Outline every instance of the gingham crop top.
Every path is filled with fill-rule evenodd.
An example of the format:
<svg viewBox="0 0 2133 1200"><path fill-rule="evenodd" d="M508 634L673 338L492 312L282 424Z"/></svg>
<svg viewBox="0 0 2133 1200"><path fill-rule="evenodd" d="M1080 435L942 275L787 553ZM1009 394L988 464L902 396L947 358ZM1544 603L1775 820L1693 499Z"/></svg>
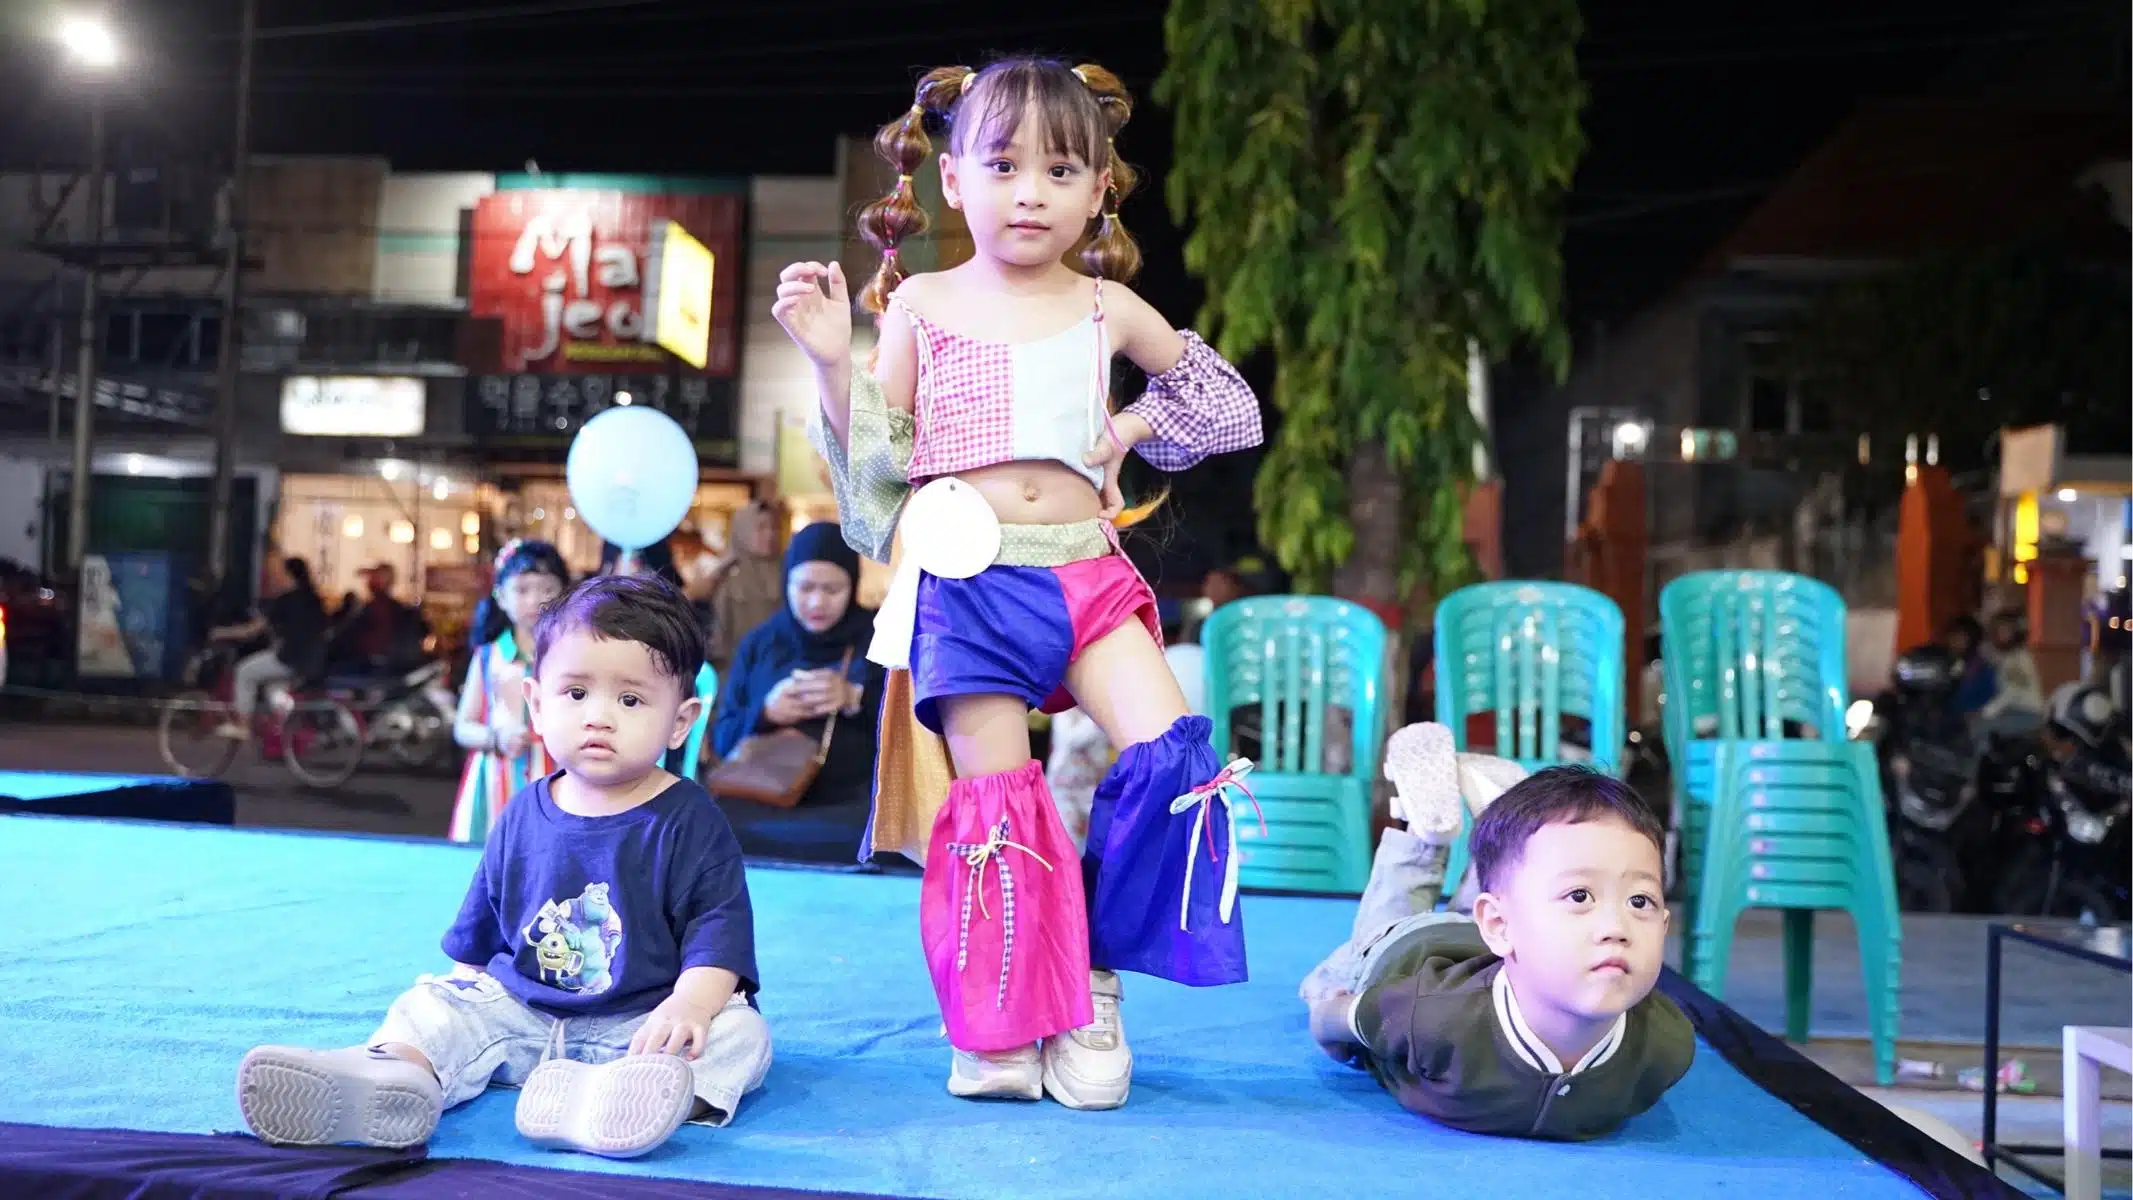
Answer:
<svg viewBox="0 0 2133 1200"><path fill-rule="evenodd" d="M906 478L912 483L1011 461L1057 461L1101 488L1104 472L1082 461L1108 429L1112 355L1105 322L1099 280L1091 315L1061 332L1026 343L989 341L947 331L891 296L911 320L918 355L913 410L916 429ZM1166 471L1184 470L1209 455L1250 448L1262 440L1257 399L1236 371L1191 331L1180 331L1188 345L1176 366L1149 381L1148 391L1127 410L1144 418L1156 435L1135 447L1152 464Z"/></svg>

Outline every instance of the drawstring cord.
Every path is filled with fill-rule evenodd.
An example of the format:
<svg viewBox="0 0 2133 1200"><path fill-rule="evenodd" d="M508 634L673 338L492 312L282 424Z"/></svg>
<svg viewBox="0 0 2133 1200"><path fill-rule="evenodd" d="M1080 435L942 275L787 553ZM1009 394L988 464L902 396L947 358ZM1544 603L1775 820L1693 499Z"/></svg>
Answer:
<svg viewBox="0 0 2133 1200"><path fill-rule="evenodd" d="M1175 816L1191 809L1194 813L1190 842L1194 845L1188 855L1180 907L1180 930L1187 930L1194 864L1197 857L1197 844L1205 831L1210 859L1222 863L1224 875L1218 910L1223 925L1232 920L1239 883L1238 835L1229 790L1241 791L1252 804L1263 838L1267 832L1263 811L1248 785L1243 782L1254 766L1249 759L1240 757L1233 760L1207 782L1174 799L1169 810ZM1227 834L1227 855L1218 853L1207 817L1211 805L1218 802L1223 806Z"/></svg>
<svg viewBox="0 0 2133 1200"><path fill-rule="evenodd" d="M996 865L1003 902L1002 957L995 1008L1004 1009L1014 938L1014 880L1011 868L1003 853L1010 849L1021 851L1049 871L1054 867L1034 849L1010 839L1008 819L1003 815L991 830L986 840L980 843L948 843L947 852L962 857L969 869L960 915L961 924L956 965L959 973L967 966L970 927L974 897L981 916L988 920L993 917L982 894L987 863Z"/></svg>

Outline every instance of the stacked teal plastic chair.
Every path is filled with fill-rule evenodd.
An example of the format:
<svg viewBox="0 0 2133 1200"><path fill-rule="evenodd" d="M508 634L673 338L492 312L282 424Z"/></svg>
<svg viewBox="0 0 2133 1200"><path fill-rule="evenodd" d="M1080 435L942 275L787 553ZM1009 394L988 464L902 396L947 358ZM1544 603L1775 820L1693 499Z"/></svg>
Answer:
<svg viewBox="0 0 2133 1200"><path fill-rule="evenodd" d="M1899 1001L1901 934L1878 770L1871 746L1846 739L1845 609L1834 591L1817 581L1781 572L1723 571L1684 575L1661 592L1667 735L1682 823L1680 879L1684 975L1713 996L1722 996L1736 921L1749 907L1783 910L1787 1037L1806 1039L1812 989L1813 920L1817 909L1842 909L1857 926L1879 1080L1893 1080Z"/></svg>
<svg viewBox="0 0 2133 1200"><path fill-rule="evenodd" d="M1368 880L1371 862L1371 799L1383 738L1387 632L1374 613L1346 601L1320 596L1262 596L1228 603L1210 615L1200 631L1206 666L1206 705L1213 724L1212 742L1219 756L1233 756L1232 720L1236 709L1258 707L1262 745L1248 782L1264 816L1265 832L1246 804L1233 811L1243 851L1239 882L1253 888L1359 894ZM1351 717L1347 764L1338 774L1327 770L1327 715L1334 708L1347 709Z"/></svg>
<svg viewBox="0 0 2133 1200"><path fill-rule="evenodd" d="M701 703L700 710L683 745L679 774L683 778L696 778L703 761L703 755L718 691L718 676L716 670L707 663L701 667L695 679L694 693Z"/></svg>
<svg viewBox="0 0 2133 1200"><path fill-rule="evenodd" d="M1618 773L1624 742L1624 619L1618 607L1603 594L1581 586L1552 582L1500 581L1461 588L1439 602L1435 615L1434 648L1436 687L1435 719L1450 729L1458 750L1469 751L1469 719L1482 712L1494 715L1496 746L1489 752L1513 760L1530 771L1565 763L1560 737L1563 716L1584 718L1590 726L1590 766L1610 774ZM1446 864L1445 895L1455 893L1467 867L1469 812Z"/></svg>

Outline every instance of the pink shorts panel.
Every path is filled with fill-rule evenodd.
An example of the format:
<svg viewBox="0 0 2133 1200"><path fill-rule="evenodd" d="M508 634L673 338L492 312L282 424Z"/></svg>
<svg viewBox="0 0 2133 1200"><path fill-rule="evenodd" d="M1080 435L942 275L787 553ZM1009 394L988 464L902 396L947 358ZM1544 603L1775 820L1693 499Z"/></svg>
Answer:
<svg viewBox="0 0 2133 1200"><path fill-rule="evenodd" d="M1077 660L1088 646L1136 616L1160 648L1162 635L1155 595L1126 556L1117 552L1053 568L1073 624L1073 645L1070 661ZM1043 704L1042 711L1054 714L1076 706L1071 694L1062 686Z"/></svg>

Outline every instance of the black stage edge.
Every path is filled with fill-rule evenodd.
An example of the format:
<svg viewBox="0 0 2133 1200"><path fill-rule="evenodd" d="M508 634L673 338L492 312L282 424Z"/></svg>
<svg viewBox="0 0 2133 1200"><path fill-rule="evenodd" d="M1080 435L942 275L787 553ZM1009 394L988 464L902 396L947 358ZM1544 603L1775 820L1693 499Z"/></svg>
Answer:
<svg viewBox="0 0 2133 1200"><path fill-rule="evenodd" d="M1902 1175L1937 1200L2026 1200L2025 1194L1953 1151L1703 991L1670 968L1664 968L1658 988L1681 1006L1704 1041L1745 1077L1876 1161Z"/></svg>
<svg viewBox="0 0 2133 1200"><path fill-rule="evenodd" d="M591 1173L467 1159L429 1159L419 1150L400 1152L347 1148L271 1147L242 1134L195 1135L0 1124L0 1196L102 1200L407 1200L577 1200L612 1195L651 1200L804 1200L829 1196L855 1200L892 1200L887 1197ZM1668 969L1658 986L1684 1009L1705 1042L1752 1082L1939 1200L2020 1200L2023 1194L1936 1141Z"/></svg>
<svg viewBox="0 0 2133 1200"><path fill-rule="evenodd" d="M474 1159L428 1159L420 1148L404 1152L346 1147L272 1147L244 1134L195 1135L0 1124L0 1196L63 1200L561 1200L627 1196L630 1200L890 1200L894 1198L528 1167Z"/></svg>
<svg viewBox="0 0 2133 1200"><path fill-rule="evenodd" d="M230 784L217 780L167 779L51 798L31 800L0 793L0 813L137 820L234 826L236 797Z"/></svg>

